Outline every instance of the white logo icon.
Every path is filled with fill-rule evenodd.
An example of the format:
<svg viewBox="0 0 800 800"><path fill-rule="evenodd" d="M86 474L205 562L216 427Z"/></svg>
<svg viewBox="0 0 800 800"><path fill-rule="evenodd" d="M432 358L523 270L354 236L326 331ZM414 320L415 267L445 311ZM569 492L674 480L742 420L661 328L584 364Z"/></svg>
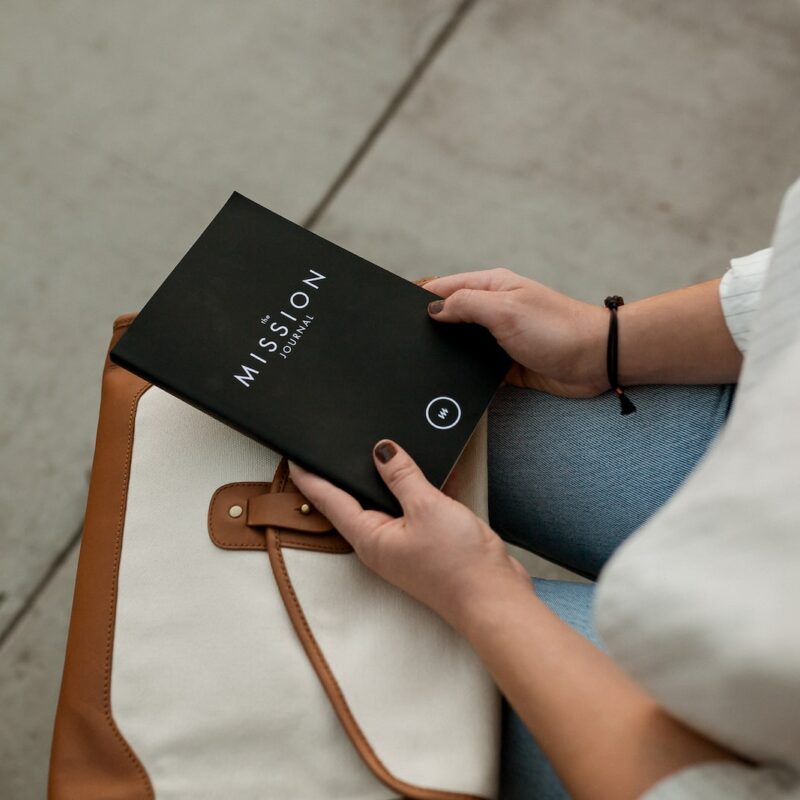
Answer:
<svg viewBox="0 0 800 800"><path fill-rule="evenodd" d="M454 427L459 421L461 417L461 409L458 403L450 397L444 396L440 396L435 398L429 402L426 408L426 416L427 420L432 427L441 430L446 430Z"/></svg>

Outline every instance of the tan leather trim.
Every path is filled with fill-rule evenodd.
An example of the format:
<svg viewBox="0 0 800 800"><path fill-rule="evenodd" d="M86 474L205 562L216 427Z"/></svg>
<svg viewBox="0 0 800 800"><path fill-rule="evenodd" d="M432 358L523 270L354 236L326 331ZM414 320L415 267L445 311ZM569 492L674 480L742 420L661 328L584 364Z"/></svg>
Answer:
<svg viewBox="0 0 800 800"><path fill-rule="evenodd" d="M268 554L278 588L293 626L310 661L346 733L360 756L376 777L392 790L411 800L484 800L476 796L416 786L405 782L390 773L373 749L354 717L343 693L311 630L289 576L281 549L287 544L288 533L274 527L266 527L266 537ZM271 485L271 492L293 491L294 487L289 477L287 461L282 458Z"/></svg>
<svg viewBox="0 0 800 800"><path fill-rule="evenodd" d="M123 532L136 409L139 400L150 384L110 362L107 354L103 374L101 400L94 455L61 689L56 715L50 762L48 797L52 800L141 800L155 797L151 783L141 763L115 724L110 705L110 684L118 573ZM136 314L127 314L116 319L110 347L116 342Z"/></svg>
<svg viewBox="0 0 800 800"><path fill-rule="evenodd" d="M352 553L352 547L332 527L329 521L316 510L306 516L297 511L306 499L297 491L276 493L269 492L270 482L236 482L221 486L213 494L209 505L208 518L208 529L210 538L215 545L223 549L240 550L267 550L264 528L268 525L283 528L283 546L288 547L334 553ZM242 515L232 518L229 511L234 506L242 507Z"/></svg>

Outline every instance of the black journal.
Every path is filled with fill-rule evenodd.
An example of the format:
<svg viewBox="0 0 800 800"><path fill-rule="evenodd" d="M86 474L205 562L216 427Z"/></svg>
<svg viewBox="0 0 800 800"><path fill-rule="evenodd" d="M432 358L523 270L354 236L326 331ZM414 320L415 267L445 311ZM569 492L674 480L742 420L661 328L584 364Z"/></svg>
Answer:
<svg viewBox="0 0 800 800"><path fill-rule="evenodd" d="M441 487L511 363L487 330L475 325L438 323L429 318L426 308L435 295L343 249L235 193L148 302L111 352L111 360L350 491L366 506L397 513L399 508L375 469L370 450L380 438L391 438L407 449L433 484Z"/></svg>

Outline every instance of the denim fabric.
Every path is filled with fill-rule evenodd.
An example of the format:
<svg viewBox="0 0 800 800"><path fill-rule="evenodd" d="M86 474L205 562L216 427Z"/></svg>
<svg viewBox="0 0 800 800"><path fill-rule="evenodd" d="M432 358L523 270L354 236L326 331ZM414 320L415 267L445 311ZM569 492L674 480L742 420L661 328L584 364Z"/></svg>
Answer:
<svg viewBox="0 0 800 800"><path fill-rule="evenodd" d="M500 389L489 410L489 505L491 525L505 540L594 578L617 546L647 519L673 494L712 442L728 414L735 389L731 386L644 386L629 391L638 413L621 417L617 398L610 393L588 400L568 400L510 386ZM535 741L511 707L504 702L501 771L501 800L564 800L568 795ZM562 619L599 646L592 624L593 585L536 579L534 583L538 595Z"/></svg>
<svg viewBox="0 0 800 800"><path fill-rule="evenodd" d="M639 411L621 417L617 397L609 393L587 400L569 400L515 387L502 387L489 409L489 516L494 529L508 541L593 578L619 543L638 527L672 495L702 455L726 418L733 395L733 386L646 386L632 388L629 393Z"/></svg>

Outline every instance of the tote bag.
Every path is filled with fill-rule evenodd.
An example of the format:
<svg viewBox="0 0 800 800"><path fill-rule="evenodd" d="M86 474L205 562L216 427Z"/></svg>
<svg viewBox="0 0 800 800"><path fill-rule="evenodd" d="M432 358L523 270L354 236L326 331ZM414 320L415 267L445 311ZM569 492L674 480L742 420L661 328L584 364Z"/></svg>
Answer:
<svg viewBox="0 0 800 800"><path fill-rule="evenodd" d="M310 507L291 483L284 458L105 359L96 443L63 676L51 755L49 792L52 799L109 800L232 798L386 800L400 797L441 800L496 797L500 704L497 689L466 641L431 611L368 570L323 516ZM452 494L486 518L486 422L484 417L454 470ZM136 316L126 314L115 321L111 347Z"/></svg>

